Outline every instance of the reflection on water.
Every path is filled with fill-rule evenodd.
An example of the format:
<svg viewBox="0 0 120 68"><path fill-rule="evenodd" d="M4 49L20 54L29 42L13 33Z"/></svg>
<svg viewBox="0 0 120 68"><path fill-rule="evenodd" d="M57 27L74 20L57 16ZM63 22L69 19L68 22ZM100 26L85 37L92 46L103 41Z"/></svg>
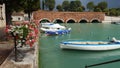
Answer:
<svg viewBox="0 0 120 68"><path fill-rule="evenodd" d="M72 52L79 53L77 52L84 53L80 55L82 55L82 59L100 59L110 57L120 56L120 50L119 49L117 50L103 51L83 51L85 50L81 51L83 50L77 50L67 49L62 51L67 52L69 52L74 53Z"/></svg>

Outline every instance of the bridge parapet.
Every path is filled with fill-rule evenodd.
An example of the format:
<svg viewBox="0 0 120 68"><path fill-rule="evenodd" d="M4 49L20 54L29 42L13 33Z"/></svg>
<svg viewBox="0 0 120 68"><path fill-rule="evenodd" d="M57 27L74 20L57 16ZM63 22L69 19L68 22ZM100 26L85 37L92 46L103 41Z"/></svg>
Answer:
<svg viewBox="0 0 120 68"><path fill-rule="evenodd" d="M33 13L33 18L36 20L42 21L44 19L49 20L47 21L52 22L56 20L61 20L61 22L68 22L69 20L73 20L75 22L80 22L81 20L85 20L87 22L92 22L93 20L97 20L98 22L102 22L104 20L105 14L101 12L62 12L48 11L42 11L40 10Z"/></svg>

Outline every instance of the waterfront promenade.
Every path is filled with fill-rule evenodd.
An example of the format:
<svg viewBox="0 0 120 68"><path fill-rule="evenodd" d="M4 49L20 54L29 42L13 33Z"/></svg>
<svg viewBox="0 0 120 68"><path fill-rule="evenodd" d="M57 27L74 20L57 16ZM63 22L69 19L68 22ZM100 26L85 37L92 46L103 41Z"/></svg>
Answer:
<svg viewBox="0 0 120 68"><path fill-rule="evenodd" d="M0 42L0 68L38 68L38 49L39 47L38 46L39 36L33 47L31 49L29 46L25 47L21 47L23 48L19 47L17 49L24 54L24 57L20 60L23 60L19 62L15 62L15 58L14 45L13 39L11 37L11 40L7 41L9 40L1 40L3 39L7 36L2 36ZM17 56L20 57L20 55Z"/></svg>
<svg viewBox="0 0 120 68"><path fill-rule="evenodd" d="M3 59L4 61L0 66L0 68L38 68L38 45L37 41L34 45L34 47L30 48L29 47L27 48L28 47L18 48L18 49L25 54L24 59L23 57L22 61L19 61L15 62L14 50L10 48L12 48L14 47L8 48L4 47L7 49L3 49L8 51L1 51L7 54L9 55L5 55L6 57L7 58ZM9 45L9 44L4 45L7 46L11 47ZM13 46L13 45L14 44L10 45Z"/></svg>

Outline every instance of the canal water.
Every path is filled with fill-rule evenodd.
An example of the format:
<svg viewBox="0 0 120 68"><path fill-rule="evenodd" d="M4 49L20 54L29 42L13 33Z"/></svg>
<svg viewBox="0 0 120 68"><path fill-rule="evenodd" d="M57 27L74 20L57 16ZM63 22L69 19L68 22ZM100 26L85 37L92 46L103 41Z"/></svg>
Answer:
<svg viewBox="0 0 120 68"><path fill-rule="evenodd" d="M120 25L110 24L104 24L98 23L100 24L94 23L95 24L90 23L82 24L78 23L75 23L71 24L61 24L67 26L67 27L71 27L72 29L71 33L69 34L54 36L47 36L43 34L41 34L40 39L40 47L39 45L40 57L39 61L40 63L40 68L85 68L86 65L89 65L104 62L117 59L120 59L120 49L108 51L90 51L74 50L62 50L60 47L60 42L67 40L111 40L113 36L114 37L117 39L120 39ZM89 68L119 68L120 66L120 62L114 62L116 63L112 63L98 66L92 67Z"/></svg>

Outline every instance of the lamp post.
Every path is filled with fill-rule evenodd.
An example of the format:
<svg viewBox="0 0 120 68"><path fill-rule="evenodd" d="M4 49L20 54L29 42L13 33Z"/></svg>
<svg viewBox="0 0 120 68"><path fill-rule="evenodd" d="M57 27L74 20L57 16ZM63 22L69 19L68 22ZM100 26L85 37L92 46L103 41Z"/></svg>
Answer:
<svg viewBox="0 0 120 68"><path fill-rule="evenodd" d="M44 8L45 3L45 2L46 1L42 0L42 10L44 10L45 6Z"/></svg>
<svg viewBox="0 0 120 68"><path fill-rule="evenodd" d="M28 5L27 3L27 8L28 12L27 10L28 14L29 21L31 21L31 16L32 8L32 4L33 0L27 0Z"/></svg>
<svg viewBox="0 0 120 68"><path fill-rule="evenodd" d="M11 32L12 37L13 35L14 42L14 46L15 58L16 63L18 61L17 54L17 44L16 40L17 34L16 34L13 32Z"/></svg>
<svg viewBox="0 0 120 68"><path fill-rule="evenodd" d="M28 5L27 6L28 10L27 8L28 12L28 16L29 22L31 17L30 16L30 0L27 0Z"/></svg>

